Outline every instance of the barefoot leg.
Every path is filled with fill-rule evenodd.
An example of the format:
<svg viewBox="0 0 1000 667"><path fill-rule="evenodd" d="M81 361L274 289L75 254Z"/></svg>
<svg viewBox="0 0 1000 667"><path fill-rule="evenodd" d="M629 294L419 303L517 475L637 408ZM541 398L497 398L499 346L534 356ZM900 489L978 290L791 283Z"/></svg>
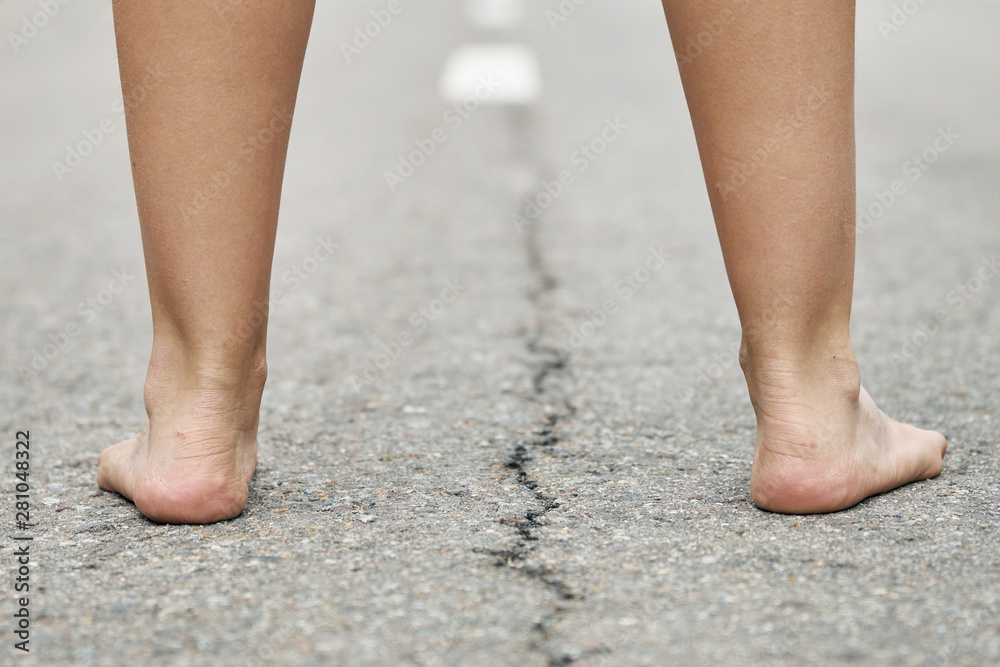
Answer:
<svg viewBox="0 0 1000 667"><path fill-rule="evenodd" d="M939 474L946 446L943 436L896 423L880 412L862 387L849 332L854 272L855 230L854 59L854 1L823 2L723 0L664 0L664 5L692 118L726 266L743 328L741 360L758 423L750 494L759 507L777 512L802 513L834 511L852 506L866 497Z"/></svg>
<svg viewBox="0 0 1000 667"><path fill-rule="evenodd" d="M138 436L108 448L101 456L97 484L131 499L150 520L173 523L205 523L235 517L245 509L249 482L255 468L259 406L266 376L265 345L269 282L283 171L292 114L314 5L313 0L259 3L189 0L150 3L133 0L116 0L113 7L134 181L152 306L154 341L145 387L147 422Z"/></svg>

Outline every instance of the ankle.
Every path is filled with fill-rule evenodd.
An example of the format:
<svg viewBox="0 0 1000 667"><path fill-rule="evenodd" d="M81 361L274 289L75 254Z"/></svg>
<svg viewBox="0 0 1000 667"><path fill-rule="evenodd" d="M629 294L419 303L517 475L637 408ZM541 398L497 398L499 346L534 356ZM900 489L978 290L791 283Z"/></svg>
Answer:
<svg viewBox="0 0 1000 667"><path fill-rule="evenodd" d="M857 401L861 391L861 373L850 339L830 341L802 346L787 346L782 349L751 347L744 338L741 348L740 361L752 398L764 400L772 399L783 400L794 394L804 398L816 392L829 396L834 393L851 402Z"/></svg>
<svg viewBox="0 0 1000 667"><path fill-rule="evenodd" d="M261 397L267 378L267 366L263 349L220 354L206 354L204 350L185 349L176 345L164 345L155 343L147 373L144 389L144 396L147 413L151 421L166 419L175 414L179 405L187 406L183 410L193 410L196 414L217 416L230 415L235 429L248 430L256 428Z"/></svg>

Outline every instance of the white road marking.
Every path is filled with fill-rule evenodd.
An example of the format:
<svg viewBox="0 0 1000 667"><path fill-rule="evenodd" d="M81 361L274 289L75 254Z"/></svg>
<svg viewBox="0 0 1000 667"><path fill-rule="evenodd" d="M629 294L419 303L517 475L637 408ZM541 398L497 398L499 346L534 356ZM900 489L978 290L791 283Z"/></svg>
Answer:
<svg viewBox="0 0 1000 667"><path fill-rule="evenodd" d="M536 101L542 92L542 84L539 64L535 53L528 47L518 44L476 44L458 48L450 54L440 81L440 93L449 102L461 101L482 91L484 82L489 82L496 89L480 101L484 104L501 105L527 105Z"/></svg>
<svg viewBox="0 0 1000 667"><path fill-rule="evenodd" d="M525 0L466 0L464 7L464 14L469 23L479 29L503 29L512 27L520 22L526 14L526 7Z"/></svg>

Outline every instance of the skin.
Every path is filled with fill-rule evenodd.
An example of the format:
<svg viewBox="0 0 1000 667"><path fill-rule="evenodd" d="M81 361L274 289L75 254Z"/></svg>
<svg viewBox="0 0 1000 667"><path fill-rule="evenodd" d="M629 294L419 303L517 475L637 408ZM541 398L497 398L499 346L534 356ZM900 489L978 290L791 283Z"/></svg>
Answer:
<svg viewBox="0 0 1000 667"><path fill-rule="evenodd" d="M678 59L727 270L743 329L741 361L758 422L750 494L760 508L783 513L830 512L850 507L867 497L940 474L946 443L942 435L897 423L882 414L860 383L860 373L849 336L855 260L854 1L804 3L793 0L665 0L664 7ZM704 36L708 24L712 43Z"/></svg>
<svg viewBox="0 0 1000 667"><path fill-rule="evenodd" d="M225 3L184 0L152 3L118 0L113 4L131 158L152 307L154 341L144 393L148 420L139 435L105 450L99 464L98 485L132 499L139 511L156 522L205 523L235 517L243 511L256 462L258 413L266 375L266 315L276 226L289 131L314 4L311 0ZM150 69L161 73L154 83L148 83Z"/></svg>
<svg viewBox="0 0 1000 667"><path fill-rule="evenodd" d="M752 499L763 509L791 513L829 512L849 507L869 496L939 474L947 443L941 435L896 423L880 412L862 386L849 335L855 251L854 52L854 2L806 3L789 0L668 0L665 4L730 281L743 329L742 364L758 423L751 487ZM266 303L288 133L313 11L312 1L223 4L178 0L163 4L116 0L114 9L131 156L152 306L154 341L145 390L148 419L140 434L103 452L97 477L101 488L123 494L150 520L172 523L206 523L235 517L244 510L256 460L258 414L266 373ZM162 73L153 86L145 83L150 67Z"/></svg>

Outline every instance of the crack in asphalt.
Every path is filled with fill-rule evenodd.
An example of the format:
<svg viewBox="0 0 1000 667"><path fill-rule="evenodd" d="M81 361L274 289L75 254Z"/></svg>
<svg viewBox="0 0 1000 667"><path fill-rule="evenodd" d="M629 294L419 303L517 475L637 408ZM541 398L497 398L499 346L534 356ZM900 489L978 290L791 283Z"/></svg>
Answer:
<svg viewBox="0 0 1000 667"><path fill-rule="evenodd" d="M531 381L532 393L529 400L541 406L544 417L531 437L516 445L507 457L506 468L515 474L517 482L531 493L538 507L515 519L504 519L500 522L517 530L518 539L511 548L500 550L483 550L496 558L495 565L513 570L542 584L558 598L559 602L579 601L584 598L550 568L529 565L528 558L539 546L538 528L546 525L545 515L559 507L558 499L546 493L528 471L533 453L556 445L559 441L558 429L561 423L576 413L568 394L556 380L568 372L569 358L565 352L546 342L553 323L548 314L554 311L552 295L559 283L547 266L539 231L543 216L539 216L523 230L523 245L533 283L528 290L527 297L534 311L534 324L524 344L534 365ZM531 111L514 109L509 115L511 139L515 156L534 166L543 163L534 153L530 139ZM554 654L543 646L550 638L550 627L563 609L558 602L551 612L532 626L541 639L534 647L544 653L550 666L568 665L588 656L573 654ZM544 180L545 169L535 168L536 182Z"/></svg>

